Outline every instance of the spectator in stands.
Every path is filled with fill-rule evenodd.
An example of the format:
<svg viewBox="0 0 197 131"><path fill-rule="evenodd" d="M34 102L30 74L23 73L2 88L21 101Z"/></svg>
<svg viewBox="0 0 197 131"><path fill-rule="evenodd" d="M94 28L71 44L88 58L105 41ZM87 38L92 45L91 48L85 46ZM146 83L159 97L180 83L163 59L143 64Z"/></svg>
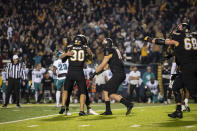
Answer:
<svg viewBox="0 0 197 131"><path fill-rule="evenodd" d="M143 78L143 84L146 85L148 81L150 81L151 78L154 78L155 80L155 76L154 74L151 70L151 67L149 66L148 65L147 70L143 75L142 80Z"/></svg>
<svg viewBox="0 0 197 131"><path fill-rule="evenodd" d="M144 64L148 64L149 60L148 54L149 54L147 43L146 45L145 43L141 49L141 63Z"/></svg>

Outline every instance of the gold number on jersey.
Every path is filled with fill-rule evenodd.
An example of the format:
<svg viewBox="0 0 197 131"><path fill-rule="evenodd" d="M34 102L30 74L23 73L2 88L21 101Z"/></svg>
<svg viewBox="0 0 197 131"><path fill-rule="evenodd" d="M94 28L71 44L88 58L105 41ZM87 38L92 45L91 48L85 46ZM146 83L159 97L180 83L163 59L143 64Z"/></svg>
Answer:
<svg viewBox="0 0 197 131"><path fill-rule="evenodd" d="M70 60L73 61L84 61L85 55L84 50L77 50L79 51L75 50L73 50L72 49L73 55Z"/></svg>
<svg viewBox="0 0 197 131"><path fill-rule="evenodd" d="M187 50L192 50L190 49L197 50L197 42L196 38L185 38L184 41L184 48Z"/></svg>

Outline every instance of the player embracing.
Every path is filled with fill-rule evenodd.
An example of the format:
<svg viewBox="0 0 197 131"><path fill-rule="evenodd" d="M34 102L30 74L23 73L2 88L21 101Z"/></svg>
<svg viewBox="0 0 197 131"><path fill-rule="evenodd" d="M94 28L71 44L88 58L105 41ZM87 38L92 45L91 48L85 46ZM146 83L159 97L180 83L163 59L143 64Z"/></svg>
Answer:
<svg viewBox="0 0 197 131"><path fill-rule="evenodd" d="M57 53L57 58L58 58L55 62L54 60L53 67L53 73L56 77L57 75L57 82L55 83L56 85L56 89L57 87L56 92L56 107L59 107L60 100L62 88L64 84L65 78L66 80L66 76L68 69L68 61L62 62L62 59L59 58L62 53L60 52Z"/></svg>
<svg viewBox="0 0 197 131"><path fill-rule="evenodd" d="M112 75L111 79L109 79L103 87L104 96L106 107L106 111L100 115L112 115L111 109L110 106L110 98L115 100L123 104L127 107L127 110L126 115L129 115L131 110L133 107L133 103L130 102L120 95L119 95L116 93L121 83L125 80L126 76L125 70L124 69L124 65L122 61L122 57L118 48L114 46L112 40L109 38L107 38L103 40L104 52L104 58L102 62L97 68L95 72L92 76L92 78L96 75L103 71L104 67L108 64L109 64L109 67L112 73Z"/></svg>
<svg viewBox="0 0 197 131"><path fill-rule="evenodd" d="M82 36L78 35L74 38L74 41L72 45L68 45L65 53L60 56L63 62L67 60L67 58L69 62L69 66L66 80L65 80L63 93L62 96L62 105L61 109L59 113L62 114L65 110L65 102L69 99L67 94L71 92L75 82L78 86L80 93L80 109L79 116L83 116L87 114L84 111L84 105L86 98L87 88L84 74L83 70L84 66L84 64L87 60L88 59L92 59L92 55L91 51L87 46L82 44L83 43L83 39Z"/></svg>

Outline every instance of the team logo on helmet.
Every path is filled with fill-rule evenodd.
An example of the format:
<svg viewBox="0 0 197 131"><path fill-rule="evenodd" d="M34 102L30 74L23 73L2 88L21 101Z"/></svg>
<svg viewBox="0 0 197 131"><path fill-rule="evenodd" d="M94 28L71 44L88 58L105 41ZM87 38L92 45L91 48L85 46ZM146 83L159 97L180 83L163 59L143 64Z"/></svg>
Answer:
<svg viewBox="0 0 197 131"><path fill-rule="evenodd" d="M83 43L82 37L78 35L74 38L74 43L75 45L79 45L83 44L82 41Z"/></svg>

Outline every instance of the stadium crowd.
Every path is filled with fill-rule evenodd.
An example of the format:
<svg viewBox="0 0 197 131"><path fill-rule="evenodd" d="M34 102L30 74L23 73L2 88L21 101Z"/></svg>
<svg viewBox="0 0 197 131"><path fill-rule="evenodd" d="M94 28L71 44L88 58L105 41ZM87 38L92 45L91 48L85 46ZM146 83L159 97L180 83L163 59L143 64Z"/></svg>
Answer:
<svg viewBox="0 0 197 131"><path fill-rule="evenodd" d="M28 70L32 70L37 64L41 63L42 67L48 69L52 65L58 51L64 51L64 50L68 44L72 43L73 37L78 34L84 34L88 39L88 44L95 55L94 62L96 63L100 63L103 57L102 42L103 38L107 36L111 38L119 49L124 57L125 61L142 64L159 63L163 55L161 46L156 45L152 45L143 41L144 36L148 35L154 37L162 37L166 38L171 29L176 26L176 23L185 22L189 21L192 26L192 31L197 29L196 21L197 23L197 2L194 0L179 0L175 1L171 0L149 0L151 1L143 0L74 0L70 1L64 0L39 0L41 1L34 0L30 1L26 0L19 0L15 1L9 0L2 0L0 3L0 47L1 51L0 60L0 67L4 72L4 68L3 60L11 59L14 54L17 54ZM147 81L142 78L142 86L146 87ZM149 77L148 82L152 78L156 78L155 77ZM31 79L31 73L29 76L29 82ZM138 97L136 101L140 101ZM140 92L137 96L139 97Z"/></svg>

